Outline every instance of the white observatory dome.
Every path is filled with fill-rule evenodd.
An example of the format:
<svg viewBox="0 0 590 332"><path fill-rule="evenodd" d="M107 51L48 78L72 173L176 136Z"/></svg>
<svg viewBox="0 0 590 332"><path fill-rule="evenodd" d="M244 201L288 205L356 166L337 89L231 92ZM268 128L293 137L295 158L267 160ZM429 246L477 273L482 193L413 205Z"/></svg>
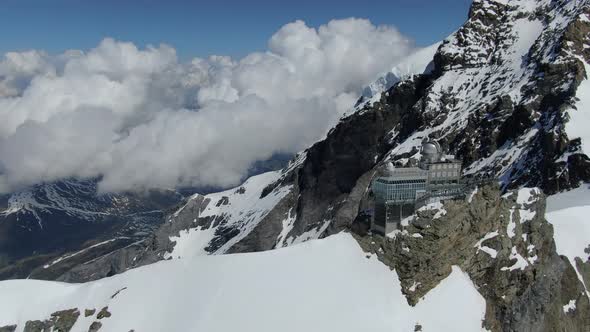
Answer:
<svg viewBox="0 0 590 332"><path fill-rule="evenodd" d="M441 156L441 151L440 146L437 142L433 141L427 141L422 144L422 147L421 152L423 160L430 163L439 161Z"/></svg>

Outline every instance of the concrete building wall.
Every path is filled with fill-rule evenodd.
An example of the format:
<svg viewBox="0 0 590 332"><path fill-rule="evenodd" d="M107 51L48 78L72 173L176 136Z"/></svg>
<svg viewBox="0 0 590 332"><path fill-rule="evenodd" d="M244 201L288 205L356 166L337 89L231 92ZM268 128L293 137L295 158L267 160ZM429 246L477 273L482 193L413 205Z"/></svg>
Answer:
<svg viewBox="0 0 590 332"><path fill-rule="evenodd" d="M446 162L430 164L428 166L428 177L429 183L436 183L443 182L448 183L460 180L461 176L461 163L458 161L454 161L452 162Z"/></svg>

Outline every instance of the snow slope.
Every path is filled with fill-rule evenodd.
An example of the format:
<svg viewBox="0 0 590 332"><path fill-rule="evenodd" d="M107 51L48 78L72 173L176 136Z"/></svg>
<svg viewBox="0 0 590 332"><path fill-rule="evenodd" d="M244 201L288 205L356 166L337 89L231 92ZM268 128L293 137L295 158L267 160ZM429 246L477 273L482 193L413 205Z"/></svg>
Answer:
<svg viewBox="0 0 590 332"><path fill-rule="evenodd" d="M453 272L414 307L410 307L402 293L397 275L374 257L368 257L349 234L338 234L322 240L317 240L286 248L264 252L245 254L202 256L161 262L129 271L113 277L83 284L69 284L32 280L14 280L0 282L0 325L17 324L17 331L21 331L28 320L48 318L55 311L76 308L80 310L107 307L113 316L99 320L103 325L101 331L209 331L395 331L413 331L416 324L422 325L424 331L479 331L485 311L485 302L468 277L457 267L453 267ZM71 331L87 331L95 316L86 317L82 314Z"/></svg>
<svg viewBox="0 0 590 332"><path fill-rule="evenodd" d="M570 191L557 194L547 198L547 206L546 219L553 224L556 249L559 254L564 255L569 259L573 267L577 269L575 259L577 257L581 258L584 262L590 258L590 253L583 250L590 248L590 188L587 183L579 188ZM589 289L590 285L585 285L588 296L590 297ZM579 279L584 284L581 274L578 272Z"/></svg>
<svg viewBox="0 0 590 332"><path fill-rule="evenodd" d="M565 255L571 260L575 267L574 257L579 257L585 260L590 254L583 251L590 246L590 205L590 189L587 184L581 187L570 191L557 194L547 198L547 209L546 218L554 225L554 234L558 253Z"/></svg>
<svg viewBox="0 0 590 332"><path fill-rule="evenodd" d="M429 67L433 60L434 55L442 42L438 42L428 46L420 49L401 60L392 68L391 72L402 79L404 79L412 75L421 74L425 72L429 72L431 68Z"/></svg>
<svg viewBox="0 0 590 332"><path fill-rule="evenodd" d="M590 81L587 76L581 83L577 90L577 98L579 99L576 104L576 108L568 110L569 121L566 122L565 129L569 137L574 138L581 138L581 151L587 155L590 155L590 133L588 130L590 123ZM586 73L590 73L590 65L584 62Z"/></svg>
<svg viewBox="0 0 590 332"><path fill-rule="evenodd" d="M282 186L261 198L262 192L265 188L281 178L282 174L279 170L251 177L239 187L216 193L205 195L196 194L191 197L187 203L170 216L168 222L176 222L178 218L191 218L196 227L183 230L176 236L171 236L170 240L176 242L172 252L166 254L166 258L175 258L206 254L211 253L205 250L215 237L215 232L220 227L239 229L239 234L226 241L220 248L216 249L215 253L223 254L229 248L249 234L252 230L290 191L292 186ZM184 211L198 199L204 199L205 203L197 214L193 214L193 211ZM201 219L219 219L219 222L212 223L206 227L195 224Z"/></svg>

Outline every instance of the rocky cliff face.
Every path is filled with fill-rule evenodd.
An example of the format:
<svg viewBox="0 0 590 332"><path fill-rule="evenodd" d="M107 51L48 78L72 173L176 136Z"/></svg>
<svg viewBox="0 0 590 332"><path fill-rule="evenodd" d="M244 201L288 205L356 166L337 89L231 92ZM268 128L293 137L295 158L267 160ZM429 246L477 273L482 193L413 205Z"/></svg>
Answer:
<svg viewBox="0 0 590 332"><path fill-rule="evenodd" d="M283 237L294 240L313 231L319 236L336 232L347 227L357 215L359 206L373 173L388 159L403 164L419 157L418 146L425 136L438 139L442 146L463 160L466 175L491 175L501 179L503 189L534 185L549 193L578 186L581 181L590 181L590 162L577 137L569 137L566 125L571 114L580 111L575 109L578 88L584 78L588 52L589 7L585 1L474 1L467 22L454 34L442 43L434 57L432 72L403 80L384 93L378 102L359 104L357 112L343 119L326 137L305 152L304 161L288 170L278 186L291 186L296 202L274 212L279 218L261 223L244 239L253 241L271 226L265 224L290 221L289 233ZM234 251L252 250L251 246L235 246Z"/></svg>
<svg viewBox="0 0 590 332"><path fill-rule="evenodd" d="M588 4L584 1L515 1L511 2L475 1L470 11L470 19L456 34L444 42L434 59L440 77L431 89L432 101L426 104L426 113L444 117L442 126L431 126L430 134L438 137L462 157L469 173L487 173L499 176L507 188L522 185L539 186L549 193L577 186L580 180L588 181L588 158L580 148L576 137L569 137L565 125L576 104L576 95L581 82L586 76L585 67L589 53L584 46L588 41Z"/></svg>
<svg viewBox="0 0 590 332"><path fill-rule="evenodd" d="M385 238L376 235L357 238L364 250L376 254L380 260L398 273L403 291L410 304L415 304L451 273L451 266L456 265L468 274L486 300L486 316L483 326L492 331L587 331L590 327L590 304L583 285L572 266L567 259L556 254L552 226L544 219L545 207L544 195L537 189L520 189L501 195L499 188L489 186L476 190L468 199L428 205L418 211L416 215L403 221L401 230Z"/></svg>

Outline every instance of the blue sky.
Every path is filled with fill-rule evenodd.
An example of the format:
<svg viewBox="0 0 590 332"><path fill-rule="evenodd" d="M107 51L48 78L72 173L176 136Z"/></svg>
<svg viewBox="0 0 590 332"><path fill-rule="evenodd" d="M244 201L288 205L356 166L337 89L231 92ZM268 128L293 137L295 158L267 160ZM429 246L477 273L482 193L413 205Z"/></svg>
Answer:
<svg viewBox="0 0 590 332"><path fill-rule="evenodd" d="M139 45L166 43L175 48L182 59L216 54L240 57L253 51L265 50L268 38L283 25L297 19L303 20L309 25L318 27L331 19L351 17L367 18L375 24L394 25L404 34L414 39L419 46L428 45L443 38L460 26L466 17L471 0L381 0L375 1L323 0L272 1L268 0L164 1L141 0L135 1L111 0L91 1L71 0L39 1L25 0L4 0L0 6L0 28L2 32L1 53L14 50L43 49L55 54L66 49L86 49L94 47L105 37L134 42Z"/></svg>

